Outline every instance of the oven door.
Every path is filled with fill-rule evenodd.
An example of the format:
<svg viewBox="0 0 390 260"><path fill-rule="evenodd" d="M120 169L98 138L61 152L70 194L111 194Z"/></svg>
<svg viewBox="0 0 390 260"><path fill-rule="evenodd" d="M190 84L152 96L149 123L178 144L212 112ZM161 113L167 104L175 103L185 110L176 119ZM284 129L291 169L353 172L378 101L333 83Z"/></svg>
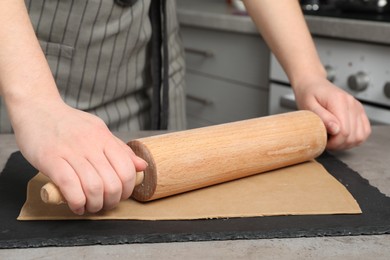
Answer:
<svg viewBox="0 0 390 260"><path fill-rule="evenodd" d="M270 85L269 114L275 114L289 112L297 110L297 106L295 100L292 88L288 85L282 84L275 82L271 82ZM363 101L362 103L365 110L369 119L372 124L382 124L390 125L390 116L389 109L376 106L368 104Z"/></svg>

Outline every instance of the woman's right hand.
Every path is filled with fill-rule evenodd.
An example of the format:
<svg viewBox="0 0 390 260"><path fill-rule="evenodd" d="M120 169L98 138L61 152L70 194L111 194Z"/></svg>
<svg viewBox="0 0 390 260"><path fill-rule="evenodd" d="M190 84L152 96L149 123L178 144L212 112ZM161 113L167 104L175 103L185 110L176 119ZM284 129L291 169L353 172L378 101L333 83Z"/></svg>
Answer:
<svg viewBox="0 0 390 260"><path fill-rule="evenodd" d="M72 108L62 102L45 100L33 100L18 108L18 116L13 118L13 124L19 148L27 160L37 169L46 175L58 186L72 211L77 214L82 214L86 211L94 213L103 209L110 209L116 206L121 199L127 199L131 194L134 188L136 171L143 171L147 165L145 161L135 155L131 149L111 133L102 120L95 116Z"/></svg>
<svg viewBox="0 0 390 260"><path fill-rule="evenodd" d="M71 108L63 102L59 94L51 72L33 29L23 0L0 1L0 93L3 97L7 108L20 150L27 160L37 169L49 177L60 189L72 211L82 215L85 211L96 212L102 209L110 209L116 206L121 199L126 199L131 195L135 181L135 171L145 170L146 162L137 157L128 146L113 135L99 118L90 114Z"/></svg>

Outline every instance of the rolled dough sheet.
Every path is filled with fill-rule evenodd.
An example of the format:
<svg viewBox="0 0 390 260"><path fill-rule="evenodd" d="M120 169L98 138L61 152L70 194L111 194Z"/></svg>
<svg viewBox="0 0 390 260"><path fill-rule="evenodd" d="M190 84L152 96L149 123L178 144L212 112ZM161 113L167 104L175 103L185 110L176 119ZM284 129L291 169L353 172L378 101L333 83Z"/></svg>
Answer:
<svg viewBox="0 0 390 260"><path fill-rule="evenodd" d="M315 161L310 161L304 163L209 187L146 203L141 203L130 199L120 202L119 206L113 210L79 216L72 213L66 205L48 205L43 203L40 198L40 188L49 181L45 176L39 173L28 183L27 199L17 220L74 220L79 219L102 220L117 220L121 219L142 220L177 220L246 217L285 215L311 215L334 214L360 214L361 210L357 202L343 185L327 172L323 166Z"/></svg>

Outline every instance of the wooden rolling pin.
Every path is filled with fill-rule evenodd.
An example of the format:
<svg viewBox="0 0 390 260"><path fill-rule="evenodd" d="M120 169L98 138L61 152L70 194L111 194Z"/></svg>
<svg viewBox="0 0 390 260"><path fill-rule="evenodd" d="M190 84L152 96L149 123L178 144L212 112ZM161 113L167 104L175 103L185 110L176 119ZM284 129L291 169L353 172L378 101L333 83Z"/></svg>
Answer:
<svg viewBox="0 0 390 260"><path fill-rule="evenodd" d="M299 163L313 159L318 156L324 151L327 141L326 130L320 118L313 113L306 110L282 114L189 130L176 132L134 140L128 143L135 153L148 162L148 166L131 196L135 199L141 201L149 201L228 181ZM59 190L55 187L51 190L47 190L44 185L42 189L46 195L45 202L57 204L64 202L58 200Z"/></svg>

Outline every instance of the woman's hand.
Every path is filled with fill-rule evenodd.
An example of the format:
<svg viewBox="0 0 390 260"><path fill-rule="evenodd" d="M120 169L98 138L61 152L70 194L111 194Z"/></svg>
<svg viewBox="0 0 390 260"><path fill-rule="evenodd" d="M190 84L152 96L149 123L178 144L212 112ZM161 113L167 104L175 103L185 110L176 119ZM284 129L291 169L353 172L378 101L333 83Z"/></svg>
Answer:
<svg viewBox="0 0 390 260"><path fill-rule="evenodd" d="M102 120L90 114L71 108L62 101L48 64L37 39L31 23L23 0L0 1L0 93L3 97L8 111L20 150L25 157L32 165L50 178L60 189L72 211L82 215L85 211L96 212L102 209L110 209L116 206L120 200L128 198L131 194L134 187L136 170L140 171L145 169L146 163L135 155L129 147L112 135Z"/></svg>
<svg viewBox="0 0 390 260"><path fill-rule="evenodd" d="M349 149L360 144L367 139L371 132L370 124L363 107L354 97L336 86L324 78L320 77L305 82L304 85L295 86L294 88L297 104L300 109L310 110L317 114L323 121L326 127L329 137L327 148L333 150Z"/></svg>
<svg viewBox="0 0 390 260"><path fill-rule="evenodd" d="M82 214L86 211L94 213L103 209L110 209L116 206L121 199L127 199L131 194L134 188L136 171L143 171L147 165L145 161L136 156L127 145L112 135L102 120L90 114L71 108L62 102L45 100L34 100L20 107L18 113L14 120L14 127L17 140L21 152L32 165L51 179L60 189L67 202L70 209L77 214Z"/></svg>
<svg viewBox="0 0 390 260"><path fill-rule="evenodd" d="M293 86L299 108L311 110L320 116L324 123L330 136L327 149L347 149L357 145L364 141L369 135L371 131L369 122L361 104L350 95L326 80L326 73L321 63L310 33L308 29L298 1L284 0L272 1L274 0L244 0L245 4L249 13L259 29L263 37L279 61L289 78L290 82Z"/></svg>

